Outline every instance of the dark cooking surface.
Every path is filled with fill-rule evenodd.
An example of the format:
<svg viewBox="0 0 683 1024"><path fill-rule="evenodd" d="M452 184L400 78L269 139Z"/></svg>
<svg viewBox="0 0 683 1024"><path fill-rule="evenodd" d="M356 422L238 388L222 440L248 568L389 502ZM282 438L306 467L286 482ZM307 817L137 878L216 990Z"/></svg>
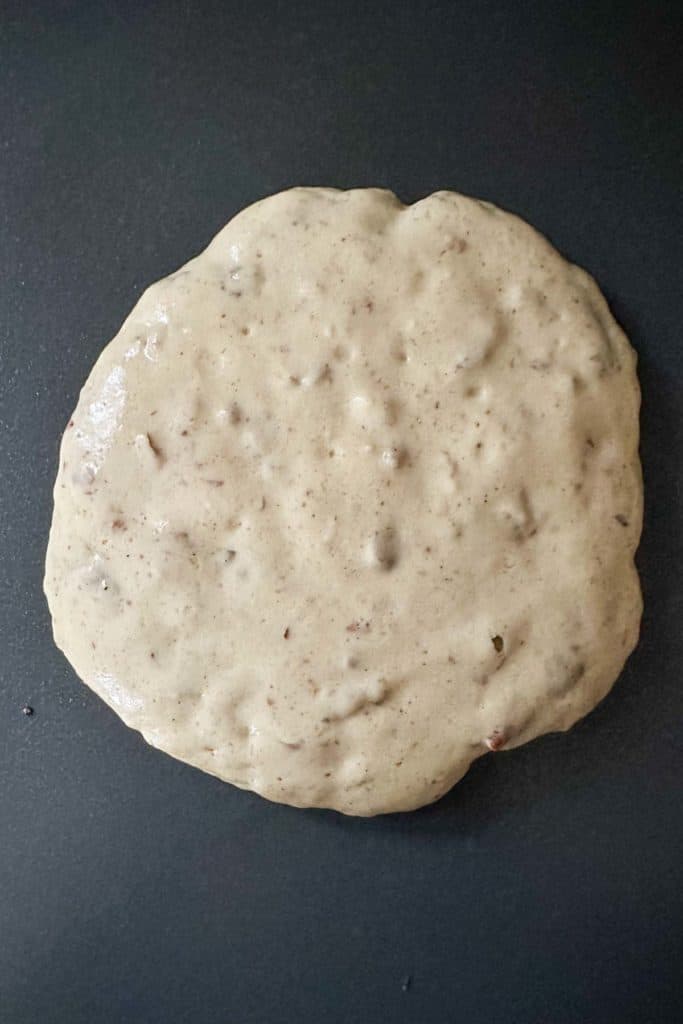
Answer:
<svg viewBox="0 0 683 1024"><path fill-rule="evenodd" d="M674 3L330 3L62 2L5 2L0 9L0 546L0 1023L5 1024L395 1024L489 1024L659 1024L681 1020L681 748L683 652L679 577L682 555L680 245L681 30ZM391 186L407 201L444 186L486 197L523 215L597 277L640 354L647 514L639 561L647 600L642 641L610 698L570 735L547 737L517 752L488 757L440 804L409 816L365 821L275 806L233 789L148 748L78 681L52 643L41 581L58 439L90 366L145 286L195 254L242 205L294 183Z"/></svg>

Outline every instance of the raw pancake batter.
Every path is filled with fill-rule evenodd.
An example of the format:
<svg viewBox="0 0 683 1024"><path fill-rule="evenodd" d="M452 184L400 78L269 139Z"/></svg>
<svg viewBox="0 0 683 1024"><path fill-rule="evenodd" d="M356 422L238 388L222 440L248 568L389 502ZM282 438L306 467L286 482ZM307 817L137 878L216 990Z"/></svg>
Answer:
<svg viewBox="0 0 683 1024"><path fill-rule="evenodd" d="M490 205L444 191L406 208L389 191L295 189L256 203L228 224L201 255L145 293L90 375L63 440L45 578L56 640L83 679L154 746L231 782L287 804L327 806L359 816L414 808L446 793L478 755L519 745L546 731L567 728L606 695L637 639L642 604L633 558L641 527L641 478L637 451L639 398L634 354L590 276L567 262L528 225Z"/></svg>

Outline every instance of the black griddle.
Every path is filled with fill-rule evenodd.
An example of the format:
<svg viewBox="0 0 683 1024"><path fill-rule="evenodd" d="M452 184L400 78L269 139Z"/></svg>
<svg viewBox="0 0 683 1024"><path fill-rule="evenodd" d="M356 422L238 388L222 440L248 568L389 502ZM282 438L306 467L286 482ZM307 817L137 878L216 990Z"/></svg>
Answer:
<svg viewBox="0 0 683 1024"><path fill-rule="evenodd" d="M0 743L0 1024L666 1024L682 1019L681 741L683 672L682 543L681 137L683 125L680 4L656 2L258 2L5 0L0 6ZM647 518L638 560L645 594L642 640L609 698L575 730L479 761L460 785L438 804L413 814L363 821L269 804L153 751L82 685L53 645L41 581L59 439L91 365L146 286L181 265L244 205L293 184L391 187L407 202L444 187L486 198L523 216L596 277L639 353Z"/></svg>

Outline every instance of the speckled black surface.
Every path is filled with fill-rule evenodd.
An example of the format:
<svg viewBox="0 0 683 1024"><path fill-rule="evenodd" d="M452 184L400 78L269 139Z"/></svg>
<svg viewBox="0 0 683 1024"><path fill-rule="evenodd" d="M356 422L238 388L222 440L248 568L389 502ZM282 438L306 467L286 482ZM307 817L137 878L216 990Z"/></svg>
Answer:
<svg viewBox="0 0 683 1024"><path fill-rule="evenodd" d="M489 1024L665 1024L680 1020L682 1000L681 749L683 655L680 574L682 547L681 159L680 5L656 3L212 3L71 3L49 0L0 6L0 752L0 1021L4 1024L402 1024ZM596 276L641 355L646 526L639 557L646 602L642 641L610 698L570 734L545 738L517 752L488 757L443 802L410 816L364 821L270 805L156 753L80 684L52 643L41 581L59 436L90 367L143 288L196 253L235 211L266 194L296 183L390 186L408 201L444 186L486 197L523 215Z"/></svg>

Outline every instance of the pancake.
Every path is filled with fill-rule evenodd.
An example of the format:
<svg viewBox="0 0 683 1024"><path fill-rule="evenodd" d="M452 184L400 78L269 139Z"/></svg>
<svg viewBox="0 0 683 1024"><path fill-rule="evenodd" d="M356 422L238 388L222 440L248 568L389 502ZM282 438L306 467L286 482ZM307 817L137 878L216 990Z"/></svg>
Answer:
<svg viewBox="0 0 683 1024"><path fill-rule="evenodd" d="M238 214L197 258L147 290L91 372L63 438L45 580L56 640L80 677L153 746L270 800L364 815L413 809L443 795L481 754L512 748L548 731L567 729L605 697L637 641L642 600L633 560L641 529L642 489L638 450L639 395L635 355L592 279L517 217L474 199L443 191L407 207L388 191L297 188L265 199Z"/></svg>

